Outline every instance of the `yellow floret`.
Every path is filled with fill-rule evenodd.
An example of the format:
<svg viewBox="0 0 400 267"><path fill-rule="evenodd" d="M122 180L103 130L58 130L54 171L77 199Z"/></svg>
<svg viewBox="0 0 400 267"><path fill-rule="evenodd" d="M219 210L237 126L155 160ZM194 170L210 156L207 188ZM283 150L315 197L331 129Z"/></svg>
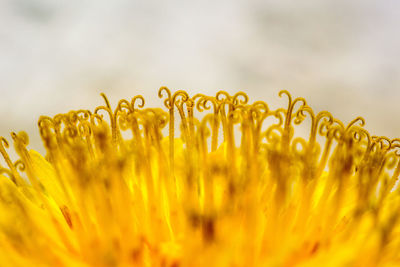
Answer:
<svg viewBox="0 0 400 267"><path fill-rule="evenodd" d="M104 94L105 105L93 110L77 110L51 117L41 116L38 125L47 152L45 156L27 148L29 139L26 133L12 133L14 148L20 158L14 162L8 155L9 142L0 138L0 150L5 166L0 165L0 266L236 266L400 266L400 225L399 218L400 198L397 182L400 171L400 139L372 136L362 128L365 120L357 118L346 125L325 111L315 114L303 98L294 98L285 90L278 95L288 98L287 107L271 110L265 102L250 103L247 95L241 92L232 96L222 91L213 96L198 95L190 96L184 91L172 92L163 86L158 93L167 111L160 108L144 108L144 98L138 95L130 101L122 99L114 110ZM308 137L301 136L307 128Z"/></svg>

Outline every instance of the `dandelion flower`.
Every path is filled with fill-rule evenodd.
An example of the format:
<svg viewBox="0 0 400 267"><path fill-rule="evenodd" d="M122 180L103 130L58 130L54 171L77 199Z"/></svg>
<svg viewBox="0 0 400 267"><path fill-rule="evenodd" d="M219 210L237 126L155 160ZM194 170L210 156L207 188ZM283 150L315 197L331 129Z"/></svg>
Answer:
<svg viewBox="0 0 400 267"><path fill-rule="evenodd" d="M104 95L105 104L92 111L80 110L49 117L41 116L38 125L46 151L45 156L28 149L29 137L23 132L11 134L15 151L20 158L13 161L7 152L11 143L1 137L0 151L4 159L0 169L0 262L2 266L243 266L400 266L400 228L399 215L400 199L397 181L400 171L400 139L372 136L363 128L364 120L358 117L346 125L326 111L315 114L303 98L294 98L285 90L278 95L287 100L287 106L273 110L263 101L251 102L242 91L232 96L222 91L213 96L198 94L190 96L184 91L173 92L163 86L158 93L165 108L146 108L143 97L138 95L130 101L122 99L114 109ZM299 126L308 130L305 136Z"/></svg>

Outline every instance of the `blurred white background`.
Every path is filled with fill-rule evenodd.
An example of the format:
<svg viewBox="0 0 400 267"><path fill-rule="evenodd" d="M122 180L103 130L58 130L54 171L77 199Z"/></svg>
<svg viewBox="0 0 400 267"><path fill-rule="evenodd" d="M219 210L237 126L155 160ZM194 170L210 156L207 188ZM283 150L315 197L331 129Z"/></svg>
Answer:
<svg viewBox="0 0 400 267"><path fill-rule="evenodd" d="M105 92L114 104L121 98L130 98L138 94L145 95L148 105L163 105L157 96L158 87L165 85L173 90L185 89L191 92L214 94L221 89L231 92L246 91L253 100L264 100L272 106L286 105L286 101L278 98L279 89L287 89L295 96L304 96L315 110L330 110L333 115L346 122L359 115L366 117L368 130L377 135L400 136L400 106L398 102L400 95L400 0L390 0L275 1L239 0L212 1L154 0L139 1L131 0L60 1L50 0L0 0L0 135L8 137L10 131L26 130L31 136L31 147L38 148L40 144L36 123L41 114L52 115L72 109L93 108L103 102L98 93Z"/></svg>

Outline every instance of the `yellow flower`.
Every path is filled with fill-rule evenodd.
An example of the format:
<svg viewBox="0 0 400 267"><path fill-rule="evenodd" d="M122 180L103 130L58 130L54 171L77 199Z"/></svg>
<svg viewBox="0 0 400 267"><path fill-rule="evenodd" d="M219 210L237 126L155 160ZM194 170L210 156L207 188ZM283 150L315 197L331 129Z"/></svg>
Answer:
<svg viewBox="0 0 400 267"><path fill-rule="evenodd" d="M400 172L400 140L373 136L363 129L364 119L358 118L346 125L325 111L315 114L303 98L293 99L288 92L282 91L279 95L288 99L288 107L272 110L262 101L250 103L247 95L241 92L233 96L221 91L215 97L198 94L191 97L184 91L171 92L163 86L158 93L168 111L157 108L144 108L144 98L138 95L130 101L121 100L114 110L104 95L105 104L92 111L81 110L39 119L39 129L47 152L45 158L35 151L27 149L28 137L24 132L11 134L15 150L21 159L13 162L7 154L8 140L1 138L0 151L4 159L0 179L0 266L311 266L400 266L400 227L399 216L400 198L396 183Z"/></svg>

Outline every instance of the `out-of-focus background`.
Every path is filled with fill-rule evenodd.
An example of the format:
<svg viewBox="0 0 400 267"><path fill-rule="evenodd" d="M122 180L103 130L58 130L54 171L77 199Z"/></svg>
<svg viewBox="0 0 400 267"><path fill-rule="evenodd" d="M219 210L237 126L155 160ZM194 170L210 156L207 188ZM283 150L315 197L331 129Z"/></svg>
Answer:
<svg viewBox="0 0 400 267"><path fill-rule="evenodd" d="M57 1L51 0L0 0L0 135L8 137L10 131L26 130L31 135L31 147L38 148L40 144L36 123L41 114L53 115L73 109L91 108L103 103L98 93L105 92L114 104L120 99L140 94L144 95L149 105L163 105L157 96L158 87L165 85L174 90L180 89L211 94L223 89L233 93L240 90L246 91L253 100L264 100L274 108L287 103L278 97L279 90L287 89L295 96L304 96L315 110L330 110L332 114L346 122L359 115L366 117L368 130L377 135L400 137L400 106L398 102L400 95L400 1L396 0L269 1L263 0L184 1L180 0L163 1L159 0L136 1L132 0Z"/></svg>

